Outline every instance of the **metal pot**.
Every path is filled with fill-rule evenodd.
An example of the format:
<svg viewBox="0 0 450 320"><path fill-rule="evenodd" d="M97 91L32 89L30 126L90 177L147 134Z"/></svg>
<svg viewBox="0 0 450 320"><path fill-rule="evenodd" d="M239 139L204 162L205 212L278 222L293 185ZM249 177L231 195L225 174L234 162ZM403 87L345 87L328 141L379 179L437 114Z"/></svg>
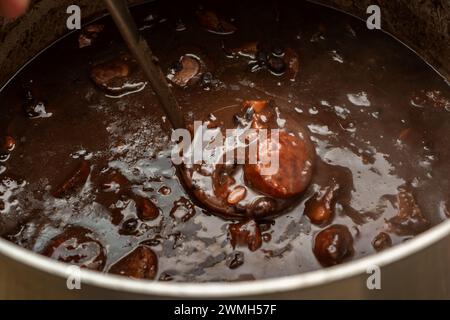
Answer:
<svg viewBox="0 0 450 320"><path fill-rule="evenodd" d="M380 253L334 267L287 277L236 283L171 283L136 280L85 270L81 271L81 290L68 290L67 278L70 273L68 266L24 249L0 238L0 298L185 298L374 298L450 298L450 221L446 221L409 241ZM450 41L448 31L450 27L450 3L446 0L409 1L403 0L378 0L378 4L382 10L382 27L416 51L442 75L450 81ZM67 31L65 27L66 9L73 1L35 0L31 11L22 19L12 22L0 21L0 85L4 84L24 63ZM334 0L320 0L319 2L363 18L370 1ZM104 14L104 8L101 1L78 0L85 20ZM378 272L376 267L380 267L381 289L370 289L371 275ZM144 1L134 0L129 3L139 3Z"/></svg>

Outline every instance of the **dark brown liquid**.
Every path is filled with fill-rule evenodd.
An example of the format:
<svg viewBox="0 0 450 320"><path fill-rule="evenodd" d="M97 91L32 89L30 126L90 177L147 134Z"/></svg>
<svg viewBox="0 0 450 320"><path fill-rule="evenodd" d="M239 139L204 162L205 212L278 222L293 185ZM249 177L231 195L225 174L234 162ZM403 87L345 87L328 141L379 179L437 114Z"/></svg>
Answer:
<svg viewBox="0 0 450 320"><path fill-rule="evenodd" d="M158 258L158 279L183 281L206 281L256 279L296 274L322 267L313 254L314 238L325 227L312 224L303 214L305 203L316 191L326 188L334 179L340 187L333 206L334 215L331 224L347 225L353 238L353 259L374 253L373 239L378 236L375 247L384 247L379 232L388 234L394 246L446 218L450 186L449 176L450 90L445 81L411 51L382 32L367 30L363 22L331 10L307 3L227 1L216 12L232 18L237 30L233 35L219 35L206 32L199 24L194 13L196 8L154 3L133 9L139 26L152 25L143 31L165 71L185 53L198 55L220 84L208 90L199 82L184 88L174 86L174 92L188 120L203 120L216 110L248 100L273 99L281 113L294 118L309 130L319 158L312 182L295 209L271 221L260 221L264 240L260 249L252 252L245 246L232 247L228 230L230 223L194 205L178 180L170 160L170 128L150 88L119 98L111 98L93 84L89 76L91 66L127 51L109 18L97 22L106 26L92 46L78 49L78 34L73 34L58 42L36 58L13 79L0 94L0 137L12 136L17 142L7 161L1 162L0 207L0 231L3 237L28 249L50 255L49 242L67 229L82 226L82 241L90 244L80 249L80 256L65 261L105 270L142 243L151 248ZM228 58L221 47L238 47L251 40L270 45L276 43L299 52L300 70L295 82L284 76L276 76L264 69L251 73L246 57ZM89 162L91 174L83 186L59 198L54 197L56 189L75 172L83 158ZM24 87L31 87L35 98L44 102L48 117L30 119L24 112ZM404 187L407 191L407 215L420 209L423 219L412 218L409 224L399 226L392 218L400 214L398 195ZM155 220L142 218L142 199L151 199L161 211ZM127 193L116 193L112 180L125 178ZM99 250L99 259L84 261L82 250ZM143 21L150 13L166 19L160 22ZM183 31L174 31L179 17L187 28ZM133 82L145 81L144 76L135 70ZM149 260L154 261L153 255L145 251L139 253ZM99 244L105 249L106 261L101 263L102 254Z"/></svg>

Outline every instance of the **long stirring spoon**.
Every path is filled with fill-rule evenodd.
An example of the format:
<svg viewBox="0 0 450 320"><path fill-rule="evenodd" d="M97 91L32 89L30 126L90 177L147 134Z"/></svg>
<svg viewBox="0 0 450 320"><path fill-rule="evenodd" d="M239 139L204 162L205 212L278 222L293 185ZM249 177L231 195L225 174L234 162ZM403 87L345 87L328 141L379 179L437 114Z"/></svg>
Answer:
<svg viewBox="0 0 450 320"><path fill-rule="evenodd" d="M186 127L181 110L173 93L167 82L163 73L157 63L158 59L153 54L147 42L139 33L135 22L131 15L125 0L103 0L115 23L127 45L144 72L164 111L174 129L182 128Z"/></svg>
<svg viewBox="0 0 450 320"><path fill-rule="evenodd" d="M159 100L163 109L174 129L182 128L186 128L183 116L180 108L173 93L168 84L163 73L157 63L157 59L153 54L148 44L144 38L140 36L136 25L129 11L125 0L104 0L104 1L120 32L123 38L143 70ZM178 172L186 184L189 185L189 174L185 166L178 167ZM193 194L203 205L208 206L203 196L199 194ZM276 211L280 209L276 205L273 209Z"/></svg>

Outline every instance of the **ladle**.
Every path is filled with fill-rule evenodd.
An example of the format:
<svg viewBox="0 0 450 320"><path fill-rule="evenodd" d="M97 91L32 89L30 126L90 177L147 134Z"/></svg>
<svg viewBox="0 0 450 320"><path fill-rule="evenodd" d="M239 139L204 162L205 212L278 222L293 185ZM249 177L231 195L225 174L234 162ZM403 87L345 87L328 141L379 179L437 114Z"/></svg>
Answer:
<svg viewBox="0 0 450 320"><path fill-rule="evenodd" d="M135 22L131 15L125 0L103 0L115 23L127 45L144 72L164 111L174 129L185 128L185 122L180 108L174 95L165 78L165 77L158 64L158 60L153 54L147 42L139 33Z"/></svg>
<svg viewBox="0 0 450 320"><path fill-rule="evenodd" d="M157 59L153 54L146 40L140 36L136 25L128 8L125 0L104 0L105 3L123 38L143 70L160 102L162 107L174 129L182 128L186 128L182 113L174 95L168 84L162 71L157 63ZM247 215L254 216L260 216L258 204L258 199L265 201L262 211L264 216L273 215L284 208L289 201L282 201L283 205L279 205L280 200L272 200L266 197L256 196L254 202L247 211ZM209 193L210 190L198 190L193 194L202 204L217 213L221 213L229 217L235 217L238 211L244 211L235 206L226 208L223 204L217 206L210 204L218 199L208 200L204 193ZM184 166L179 166L177 170L188 189L191 191L199 188L194 188L190 170ZM266 202L271 204L266 206ZM290 168L282 168L286 170ZM264 207L271 207L268 209Z"/></svg>

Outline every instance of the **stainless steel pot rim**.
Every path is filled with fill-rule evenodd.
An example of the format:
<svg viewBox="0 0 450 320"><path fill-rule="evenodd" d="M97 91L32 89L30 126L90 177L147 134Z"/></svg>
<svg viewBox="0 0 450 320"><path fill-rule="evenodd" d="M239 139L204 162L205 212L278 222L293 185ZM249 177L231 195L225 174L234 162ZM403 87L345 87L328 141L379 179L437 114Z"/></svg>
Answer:
<svg viewBox="0 0 450 320"><path fill-rule="evenodd" d="M326 284L360 274L365 274L370 266L376 266L381 267L400 260L432 245L450 234L450 220L444 222L417 236L410 240L379 253L333 267L290 276L252 281L234 282L188 283L150 281L146 280L135 280L120 276L81 269L81 283L123 292L173 298L216 298L223 297L228 298L285 292ZM62 279L67 278L70 273L70 265L56 261L13 244L4 239L0 239L0 253L14 260L39 270L58 276Z"/></svg>
<svg viewBox="0 0 450 320"><path fill-rule="evenodd" d="M260 280L236 282L178 283L180 282L164 282L144 280L135 280L120 276L81 269L81 279L83 284L114 290L114 291L170 298L238 298L267 294L273 294L298 290L327 284L361 274L365 274L370 266L382 267L391 264L429 247L450 234L450 220L443 222L408 241L378 253L333 267L294 275ZM0 253L18 262L41 271L60 277L62 282L68 277L71 272L70 265L62 263L20 247L6 240L0 238ZM352 16L360 20L361 18L350 13L314 0L309 1ZM418 53L389 32L382 30L403 44L420 57ZM448 82L433 66L425 62L432 68ZM31 58L17 73L33 60ZM7 86L8 81L0 90ZM362 287L366 284L362 283Z"/></svg>

